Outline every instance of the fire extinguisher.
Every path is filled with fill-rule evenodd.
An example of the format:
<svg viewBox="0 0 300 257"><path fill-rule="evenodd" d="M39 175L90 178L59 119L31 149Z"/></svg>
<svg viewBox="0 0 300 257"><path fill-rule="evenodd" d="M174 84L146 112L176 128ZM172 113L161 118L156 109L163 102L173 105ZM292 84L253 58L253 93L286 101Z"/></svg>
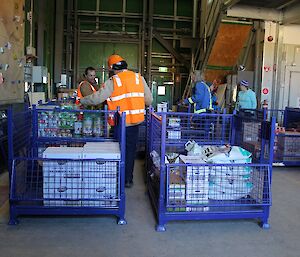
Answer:
<svg viewBox="0 0 300 257"><path fill-rule="evenodd" d="M262 107L264 108L268 108L268 104L267 100L263 100Z"/></svg>

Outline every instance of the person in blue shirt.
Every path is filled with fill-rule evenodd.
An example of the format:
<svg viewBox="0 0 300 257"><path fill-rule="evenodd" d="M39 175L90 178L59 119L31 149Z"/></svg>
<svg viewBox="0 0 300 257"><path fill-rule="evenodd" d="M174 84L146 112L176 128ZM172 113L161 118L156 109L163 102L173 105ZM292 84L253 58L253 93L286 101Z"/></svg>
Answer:
<svg viewBox="0 0 300 257"><path fill-rule="evenodd" d="M256 95L254 91L253 91L249 88L249 84L247 80L241 80L240 84L239 82L240 87L240 91L238 94L236 105L236 109L238 110L245 109L255 109L257 108L257 104Z"/></svg>
<svg viewBox="0 0 300 257"><path fill-rule="evenodd" d="M192 90L192 96L184 100L183 101L184 104L193 104L194 106L194 113L204 113L208 112L212 110L212 106L211 91L208 85L207 84L206 85L204 72L200 72L199 70L196 70L192 75L191 79L195 84Z"/></svg>

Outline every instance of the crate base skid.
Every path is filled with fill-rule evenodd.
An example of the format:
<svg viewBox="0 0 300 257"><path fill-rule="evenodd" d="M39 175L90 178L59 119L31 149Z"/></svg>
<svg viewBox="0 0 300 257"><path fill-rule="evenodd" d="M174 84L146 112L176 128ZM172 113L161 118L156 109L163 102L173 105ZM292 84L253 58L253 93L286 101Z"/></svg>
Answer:
<svg viewBox="0 0 300 257"><path fill-rule="evenodd" d="M164 221L156 225L156 231L159 232L165 232L166 230L166 223L172 221L186 221L191 220L189 221L196 220L229 220L250 219L257 219L258 221L258 225L262 227L264 229L269 229L271 224L262 222L264 214L261 212L252 212L254 213L237 214L233 214L229 215L228 213L214 213L216 214L211 213L204 215L199 216L199 214L189 215L188 216L184 214L180 215L167 214L163 217Z"/></svg>
<svg viewBox="0 0 300 257"><path fill-rule="evenodd" d="M85 208L63 207L58 208L56 207L48 207L28 206L24 207L18 206L14 206L11 202L10 212L10 216L9 225L17 225L19 222L19 217L24 216L34 215L41 216L77 216L86 215L90 216L101 215L111 215L117 217L117 224L122 225L128 224L124 216L124 213L115 208L115 210L111 209L106 210L98 208L94 208L84 207Z"/></svg>

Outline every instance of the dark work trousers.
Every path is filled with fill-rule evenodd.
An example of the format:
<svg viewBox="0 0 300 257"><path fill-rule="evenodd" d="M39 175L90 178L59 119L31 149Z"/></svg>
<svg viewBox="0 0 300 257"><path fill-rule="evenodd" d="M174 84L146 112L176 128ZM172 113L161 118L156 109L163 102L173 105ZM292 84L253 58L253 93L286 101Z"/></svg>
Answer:
<svg viewBox="0 0 300 257"><path fill-rule="evenodd" d="M135 161L137 142L138 142L139 130L139 125L134 125L136 126L130 126L126 127L126 151L125 158L125 181L127 182L131 182L133 179L134 161Z"/></svg>

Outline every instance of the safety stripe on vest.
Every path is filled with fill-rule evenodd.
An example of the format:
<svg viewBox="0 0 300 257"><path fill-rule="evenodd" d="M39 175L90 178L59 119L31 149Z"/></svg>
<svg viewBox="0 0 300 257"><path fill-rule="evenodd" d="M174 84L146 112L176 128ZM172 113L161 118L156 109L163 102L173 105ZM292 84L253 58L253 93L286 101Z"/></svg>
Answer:
<svg viewBox="0 0 300 257"><path fill-rule="evenodd" d="M135 75L136 83L136 85L139 85L139 74L137 72Z"/></svg>
<svg viewBox="0 0 300 257"><path fill-rule="evenodd" d="M206 112L207 111L204 107L204 109L194 110L194 114L195 112L197 114Z"/></svg>
<svg viewBox="0 0 300 257"><path fill-rule="evenodd" d="M118 87L121 87L122 85L121 79L120 79L118 75L115 75L114 77L117 83Z"/></svg>
<svg viewBox="0 0 300 257"><path fill-rule="evenodd" d="M127 113L125 114L127 115L142 114L144 114L144 111L146 110L142 109L137 109L135 110L124 110L123 112Z"/></svg>
<svg viewBox="0 0 300 257"><path fill-rule="evenodd" d="M133 97L144 97L144 93L137 92L134 92L130 93L126 93L118 96L112 97L109 98L108 101L118 101L126 98Z"/></svg>

